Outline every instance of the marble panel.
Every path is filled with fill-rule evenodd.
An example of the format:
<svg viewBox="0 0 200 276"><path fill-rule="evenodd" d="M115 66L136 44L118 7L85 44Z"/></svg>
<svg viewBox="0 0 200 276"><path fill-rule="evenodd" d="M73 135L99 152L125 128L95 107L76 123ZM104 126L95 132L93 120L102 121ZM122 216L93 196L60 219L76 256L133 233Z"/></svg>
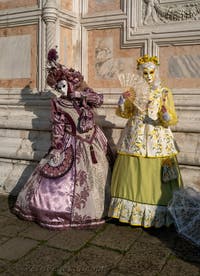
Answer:
<svg viewBox="0 0 200 276"><path fill-rule="evenodd" d="M120 10L120 0L89 0L88 3L88 13L104 12L109 11Z"/></svg>
<svg viewBox="0 0 200 276"><path fill-rule="evenodd" d="M29 35L17 35L19 36L14 36L0 37L0 50L1 54L0 73L0 78L1 80L6 79L29 78L30 78L31 70L31 36Z"/></svg>
<svg viewBox="0 0 200 276"><path fill-rule="evenodd" d="M37 55L38 57L37 48L37 36L38 34L37 25L28 25L26 26L21 26L6 28L0 28L0 48L2 53L2 50L4 54L3 61L1 58L0 73L0 87L7 88L20 87L25 89L28 85L32 88L36 88L37 78ZM9 42L6 49L2 46L7 42Z"/></svg>
<svg viewBox="0 0 200 276"><path fill-rule="evenodd" d="M9 9L14 9L24 7L24 8L27 7L36 6L38 5L38 1L36 0L19 0L15 1L11 0L1 0L0 3L0 10Z"/></svg>
<svg viewBox="0 0 200 276"><path fill-rule="evenodd" d="M61 8L62 9L70 11L72 11L73 5L73 0L67 0L69 1L63 0L61 0L60 4Z"/></svg>
<svg viewBox="0 0 200 276"><path fill-rule="evenodd" d="M200 87L200 45L199 44L195 45L180 45L175 46L171 45L167 46L159 46L159 57L161 66L160 67L160 75L163 80L169 87L174 88L193 88Z"/></svg>
<svg viewBox="0 0 200 276"><path fill-rule="evenodd" d="M60 28L60 57L61 63L68 67L73 67L73 60L74 62L73 54L75 49L74 49L72 41L72 30L62 26Z"/></svg>

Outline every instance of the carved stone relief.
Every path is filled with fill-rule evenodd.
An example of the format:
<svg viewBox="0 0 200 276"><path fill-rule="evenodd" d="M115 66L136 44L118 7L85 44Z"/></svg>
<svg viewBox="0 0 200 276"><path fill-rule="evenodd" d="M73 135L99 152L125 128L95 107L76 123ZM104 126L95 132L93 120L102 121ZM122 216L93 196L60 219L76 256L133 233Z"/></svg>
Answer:
<svg viewBox="0 0 200 276"><path fill-rule="evenodd" d="M96 77L110 79L114 77L116 71L113 56L113 41L112 37L107 37L109 38L98 38L96 39L95 56L95 69Z"/></svg>
<svg viewBox="0 0 200 276"><path fill-rule="evenodd" d="M128 58L118 57L114 56L113 49L113 39L112 37L109 37L105 38L97 38L96 40L95 55L95 73L97 78L102 79L115 79L119 78L117 76L119 73L132 72L133 68L133 61Z"/></svg>
<svg viewBox="0 0 200 276"><path fill-rule="evenodd" d="M171 3L169 7L169 3L167 4L161 4L160 1L156 0L143 0L145 5L143 7L143 19L144 17L143 24L146 25L150 23L150 24L161 23L181 21L190 20L198 20L200 17L200 1L187 1L187 3L181 4Z"/></svg>
<svg viewBox="0 0 200 276"><path fill-rule="evenodd" d="M109 30L92 30L88 32L88 76L89 76L88 80L92 87L118 87L120 86L118 78L118 73L134 72L136 67L136 59L140 54L140 48L132 49L124 49L120 48L120 28Z"/></svg>

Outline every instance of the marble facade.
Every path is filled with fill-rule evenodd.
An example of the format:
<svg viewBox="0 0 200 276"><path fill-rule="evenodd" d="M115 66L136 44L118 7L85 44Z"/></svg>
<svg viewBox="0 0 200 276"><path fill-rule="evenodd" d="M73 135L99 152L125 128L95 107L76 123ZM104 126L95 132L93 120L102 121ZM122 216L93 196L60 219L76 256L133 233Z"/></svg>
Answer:
<svg viewBox="0 0 200 276"><path fill-rule="evenodd" d="M173 130L180 152L178 159L185 185L194 185L200 187L200 127L200 80L199 76L200 44L200 1L146 0L86 0L82 1L78 0L33 0L29 1L19 0L14 1L4 0L0 2L0 50L1 54L0 73L0 193L9 193L16 194L30 175L37 163L47 151L50 144L50 119L49 101L53 93L45 83L46 54L50 48L58 46L60 62L81 71L89 85L97 91L104 93L105 101L103 107L99 109L96 120L101 124L113 147L115 147L122 129L126 122L115 115L115 109L119 95L122 91L117 75L121 72L135 72L137 57L145 53L158 56L161 62L160 71L163 82L172 89L179 119L178 123Z"/></svg>

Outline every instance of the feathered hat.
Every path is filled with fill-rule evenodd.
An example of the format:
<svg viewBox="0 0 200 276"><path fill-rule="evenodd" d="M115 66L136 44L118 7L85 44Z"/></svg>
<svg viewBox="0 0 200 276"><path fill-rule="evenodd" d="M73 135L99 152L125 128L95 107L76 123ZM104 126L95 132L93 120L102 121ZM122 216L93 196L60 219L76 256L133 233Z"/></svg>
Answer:
<svg viewBox="0 0 200 276"><path fill-rule="evenodd" d="M75 90L80 87L84 79L82 74L78 71L72 68L69 69L63 65L57 62L58 56L57 50L54 48L49 50L47 58L48 62L47 67L47 72L48 72L46 81L49 86L55 89L56 89L57 83L62 80L66 80L70 85L70 90Z"/></svg>

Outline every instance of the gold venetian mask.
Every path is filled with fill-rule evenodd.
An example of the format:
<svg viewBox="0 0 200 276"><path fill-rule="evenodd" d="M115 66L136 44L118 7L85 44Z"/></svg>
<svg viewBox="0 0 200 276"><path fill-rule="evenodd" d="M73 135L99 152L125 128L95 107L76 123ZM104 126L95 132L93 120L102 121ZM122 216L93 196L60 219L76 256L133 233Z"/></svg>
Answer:
<svg viewBox="0 0 200 276"><path fill-rule="evenodd" d="M143 69L143 75L144 79L148 82L147 83L151 84L154 80L155 78L155 69L150 67L149 68L147 67Z"/></svg>

